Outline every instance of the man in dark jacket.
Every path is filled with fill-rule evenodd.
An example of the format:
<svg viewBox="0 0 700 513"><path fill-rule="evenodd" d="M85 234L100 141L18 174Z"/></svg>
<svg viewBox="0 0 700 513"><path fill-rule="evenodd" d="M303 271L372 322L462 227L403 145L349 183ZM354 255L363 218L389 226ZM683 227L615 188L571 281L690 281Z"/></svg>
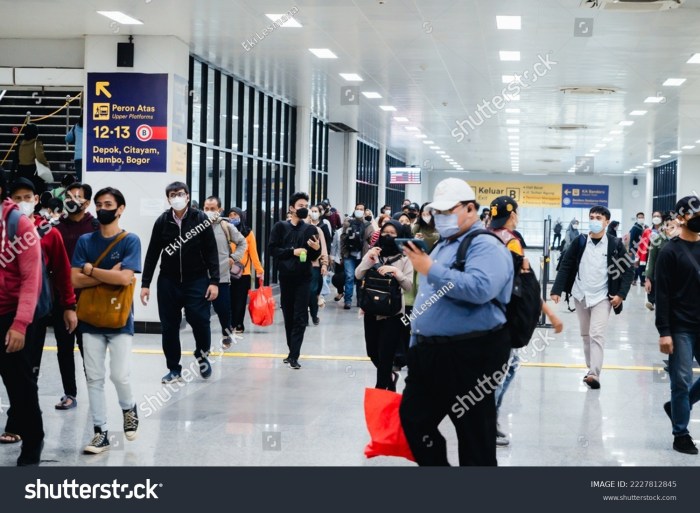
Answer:
<svg viewBox="0 0 700 513"><path fill-rule="evenodd" d="M633 273L629 257L621 240L606 234L606 228L610 220L610 212L606 207L597 206L590 209L589 216L590 238L583 234L574 239L562 258L561 265L551 291L551 297L555 304L559 302L562 292L570 293L574 297L579 321L588 371L583 380L592 389L600 389L600 375L603 364L603 353L607 326L611 308L618 314L622 309L622 304L630 289Z"/></svg>
<svg viewBox="0 0 700 513"><path fill-rule="evenodd" d="M92 194L92 187L86 183L74 182L67 187L64 208L64 215L56 227L63 239L68 261L72 260L77 242L82 235L99 230L99 222L87 210L91 204ZM77 388L75 374L74 350L76 341L82 356L83 351L82 334L77 330L69 332L64 321L64 312L58 302L54 301L53 318L53 325L57 348L57 355L63 388L63 395L60 401L54 407L59 410L68 410L76 407Z"/></svg>
<svg viewBox="0 0 700 513"><path fill-rule="evenodd" d="M638 212L636 216L636 222L629 231L629 251L633 254L633 258L636 258L636 254L644 231L646 229L645 220L645 214L642 212ZM638 280L643 287L645 283L644 270L639 264L635 269L634 274L633 284L637 285Z"/></svg>
<svg viewBox="0 0 700 513"><path fill-rule="evenodd" d="M185 318L192 328L196 344L194 355L198 362L201 375L206 379L211 376L211 366L207 357L211 347L210 313L210 302L217 298L220 274L217 244L210 220L204 212L187 207L190 200L188 186L181 182L174 182L166 187L166 194L171 206L155 222L146 255L142 279L141 302L146 305L150 296L150 286L159 258L161 263L158 281L157 301L162 330L162 345L169 371L161 380L165 384L181 380L181 347L179 334L183 306L185 310Z"/></svg>
<svg viewBox="0 0 700 513"><path fill-rule="evenodd" d="M292 195L289 202L290 220L277 222L272 229L268 248L271 256L276 259L279 271L280 299L284 318L286 339L290 354L283 361L293 369L301 369L298 361L308 318L307 314L312 274L312 262L321 256L321 244L316 226L303 222L308 216L308 206L309 196L301 191Z"/></svg>

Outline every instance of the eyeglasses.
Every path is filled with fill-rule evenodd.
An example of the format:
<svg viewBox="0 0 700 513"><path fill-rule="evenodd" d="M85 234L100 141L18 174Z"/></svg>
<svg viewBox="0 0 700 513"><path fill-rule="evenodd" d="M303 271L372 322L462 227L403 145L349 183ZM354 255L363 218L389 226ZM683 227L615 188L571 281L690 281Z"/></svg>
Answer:
<svg viewBox="0 0 700 513"><path fill-rule="evenodd" d="M177 193L170 193L168 197L171 199L178 198L185 198L187 195L187 193L183 192L179 192Z"/></svg>

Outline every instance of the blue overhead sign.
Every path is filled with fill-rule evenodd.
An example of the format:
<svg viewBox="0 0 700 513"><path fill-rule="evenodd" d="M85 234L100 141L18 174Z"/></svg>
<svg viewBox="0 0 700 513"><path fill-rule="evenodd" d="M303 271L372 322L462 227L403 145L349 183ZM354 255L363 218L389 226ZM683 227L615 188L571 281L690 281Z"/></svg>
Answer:
<svg viewBox="0 0 700 513"><path fill-rule="evenodd" d="M609 195L609 186L605 185L573 184L562 184L562 208L590 208L594 206L603 206L608 207Z"/></svg>

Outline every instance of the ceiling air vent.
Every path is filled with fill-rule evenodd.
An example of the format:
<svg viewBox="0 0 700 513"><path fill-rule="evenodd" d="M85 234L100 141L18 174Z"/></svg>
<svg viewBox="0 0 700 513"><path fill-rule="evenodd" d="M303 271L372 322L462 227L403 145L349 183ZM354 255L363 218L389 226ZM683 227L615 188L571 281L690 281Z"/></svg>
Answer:
<svg viewBox="0 0 700 513"><path fill-rule="evenodd" d="M558 163L563 162L559 159L538 159L537 162L548 163ZM559 147L562 148L564 147Z"/></svg>
<svg viewBox="0 0 700 513"><path fill-rule="evenodd" d="M559 124L557 125L552 125L548 127L550 130L567 131L584 130L588 128L588 126L583 124Z"/></svg>
<svg viewBox="0 0 700 513"><path fill-rule="evenodd" d="M635 12L655 12L673 9L680 7L686 0L582 0L580 7L595 8L612 11Z"/></svg>
<svg viewBox="0 0 700 513"><path fill-rule="evenodd" d="M351 133L355 133L358 131L354 129L343 123L339 122L329 122L329 129L335 132Z"/></svg>
<svg viewBox="0 0 700 513"><path fill-rule="evenodd" d="M568 86L560 88L560 91L565 94L590 95L604 95L613 94L619 91L615 88L611 87L587 86Z"/></svg>
<svg viewBox="0 0 700 513"><path fill-rule="evenodd" d="M546 150L570 150L573 148L570 146L557 145L554 145L550 146L541 146L541 149Z"/></svg>

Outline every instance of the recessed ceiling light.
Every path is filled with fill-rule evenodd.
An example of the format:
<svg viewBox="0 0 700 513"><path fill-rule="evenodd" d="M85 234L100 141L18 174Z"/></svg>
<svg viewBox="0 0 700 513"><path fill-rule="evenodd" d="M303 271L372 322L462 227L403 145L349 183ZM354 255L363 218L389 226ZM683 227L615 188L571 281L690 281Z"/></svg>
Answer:
<svg viewBox="0 0 700 513"><path fill-rule="evenodd" d="M596 148L605 148L607 145L600 143L602 144L598 144L597 143Z"/></svg>
<svg viewBox="0 0 700 513"><path fill-rule="evenodd" d="M669 78L661 85L666 86L679 86L683 84L686 80L685 78Z"/></svg>
<svg viewBox="0 0 700 513"><path fill-rule="evenodd" d="M409 121L408 118L404 117L394 117L393 119L398 122L404 123ZM379 108L382 108L384 110L396 110L396 109L392 107L390 108L386 108L391 106L382 106Z"/></svg>
<svg viewBox="0 0 700 513"><path fill-rule="evenodd" d="M512 135L508 136L508 139L511 140L519 140L520 138L520 136L518 135Z"/></svg>
<svg viewBox="0 0 700 513"><path fill-rule="evenodd" d="M330 49L322 48L313 48L308 50L317 57L324 59L338 59L337 55L333 53Z"/></svg>
<svg viewBox="0 0 700 513"><path fill-rule="evenodd" d="M427 138L427 135L423 134L416 134L415 137L419 139L423 139Z"/></svg>
<svg viewBox="0 0 700 513"><path fill-rule="evenodd" d="M668 154L662 154L664 155L660 155L661 160L662 159L669 158L672 156Z"/></svg>
<svg viewBox="0 0 700 513"><path fill-rule="evenodd" d="M662 161L659 159L652 159L653 160L650 162L654 163L658 163Z"/></svg>
<svg viewBox="0 0 700 513"><path fill-rule="evenodd" d="M433 145L434 143L434 141L428 140L422 140L423 144L429 145ZM415 136L418 138L422 138L423 137ZM423 136L426 137L428 136Z"/></svg>
<svg viewBox="0 0 700 513"><path fill-rule="evenodd" d="M106 17L118 23L125 25L143 25L143 22L128 15L120 11L97 11L97 13Z"/></svg>
<svg viewBox="0 0 700 513"><path fill-rule="evenodd" d="M502 75L502 83L505 84L509 84L516 81L516 76L514 75ZM519 80L521 79L517 78L518 81L521 81Z"/></svg>
<svg viewBox="0 0 700 513"><path fill-rule="evenodd" d="M520 101L520 96L519 94L515 95L505 94L504 97L508 102L515 101Z"/></svg>
<svg viewBox="0 0 700 513"><path fill-rule="evenodd" d="M630 115L635 116L642 116L646 114L648 112L644 110L635 110L630 112Z"/></svg>
<svg viewBox="0 0 700 513"><path fill-rule="evenodd" d="M634 172L631 170L628 170L624 171L624 174L631 174Z"/></svg>
<svg viewBox="0 0 700 513"><path fill-rule="evenodd" d="M366 98L371 99L377 99L382 98L382 95L376 92L362 92L362 93Z"/></svg>
<svg viewBox="0 0 700 513"><path fill-rule="evenodd" d="M622 121L618 124L621 126L630 126L634 124L634 121Z"/></svg>
<svg viewBox="0 0 700 513"><path fill-rule="evenodd" d="M698 140L694 142L697 144L700 144L700 140Z"/></svg>
<svg viewBox="0 0 700 513"><path fill-rule="evenodd" d="M590 153L585 154L586 157L593 157L594 155Z"/></svg>
<svg viewBox="0 0 700 513"><path fill-rule="evenodd" d="M447 152L443 151L436 151L436 154L441 155L443 155Z"/></svg>
<svg viewBox="0 0 700 513"><path fill-rule="evenodd" d="M431 148L429 149L438 150L441 148L439 146L435 145L429 147Z"/></svg>
<svg viewBox="0 0 700 513"><path fill-rule="evenodd" d="M601 150L595 149L593 149L588 152L590 153L597 153Z"/></svg>
<svg viewBox="0 0 700 513"><path fill-rule="evenodd" d="M266 14L265 16L272 20L274 22L278 22L281 18L285 18L288 20L281 24L281 27L286 28L298 28L303 26L296 20L292 17L290 17L286 14Z"/></svg>
<svg viewBox="0 0 700 513"><path fill-rule="evenodd" d="M621 130L614 130L609 133L612 135L618 135L623 133L623 131Z"/></svg>
<svg viewBox="0 0 700 513"><path fill-rule="evenodd" d="M642 165L646 166L650 166L653 164L650 162L646 162Z"/></svg>
<svg viewBox="0 0 700 513"><path fill-rule="evenodd" d="M696 53L691 56L691 57L687 62L687 63L694 64L700 64L700 53Z"/></svg>
<svg viewBox="0 0 700 513"><path fill-rule="evenodd" d="M575 169L570 169L566 172L571 173L575 173Z"/></svg>
<svg viewBox="0 0 700 513"><path fill-rule="evenodd" d="M520 120L516 119L507 119L506 122L509 125L518 125L520 124Z"/></svg>
<svg viewBox="0 0 700 513"><path fill-rule="evenodd" d="M363 81L362 77L355 73L339 73L340 76L347 81Z"/></svg>
<svg viewBox="0 0 700 513"><path fill-rule="evenodd" d="M383 105L379 108L385 111L394 111L398 110L394 107L389 105ZM405 118L393 118L398 121L400 119L407 121L409 121Z"/></svg>
<svg viewBox="0 0 700 513"><path fill-rule="evenodd" d="M520 52L518 51L501 51L499 52L500 60L503 61L520 61Z"/></svg>
<svg viewBox="0 0 700 513"><path fill-rule="evenodd" d="M506 130L510 133L519 133L520 131L520 129L518 128L509 128Z"/></svg>
<svg viewBox="0 0 700 513"><path fill-rule="evenodd" d="M505 111L508 114L518 114L522 111L518 108L506 108Z"/></svg>
<svg viewBox="0 0 700 513"><path fill-rule="evenodd" d="M687 146L683 146L682 149L691 150L689 149L693 149L696 147L693 145L685 145Z"/></svg>
<svg viewBox="0 0 700 513"><path fill-rule="evenodd" d="M408 131L419 131L419 128L414 126L407 126L404 128Z"/></svg>
<svg viewBox="0 0 700 513"><path fill-rule="evenodd" d="M683 152L679 150L673 150L675 151L671 151L668 153L675 154L680 154Z"/></svg>
<svg viewBox="0 0 700 513"><path fill-rule="evenodd" d="M610 142L614 140L613 138L603 138L602 141L605 142Z"/></svg>
<svg viewBox="0 0 700 513"><path fill-rule="evenodd" d="M521 16L496 16L497 29L502 30L521 30Z"/></svg>
<svg viewBox="0 0 700 513"><path fill-rule="evenodd" d="M657 96L650 96L652 97L647 97L644 102L647 103L660 103L664 101L665 99L665 97Z"/></svg>

